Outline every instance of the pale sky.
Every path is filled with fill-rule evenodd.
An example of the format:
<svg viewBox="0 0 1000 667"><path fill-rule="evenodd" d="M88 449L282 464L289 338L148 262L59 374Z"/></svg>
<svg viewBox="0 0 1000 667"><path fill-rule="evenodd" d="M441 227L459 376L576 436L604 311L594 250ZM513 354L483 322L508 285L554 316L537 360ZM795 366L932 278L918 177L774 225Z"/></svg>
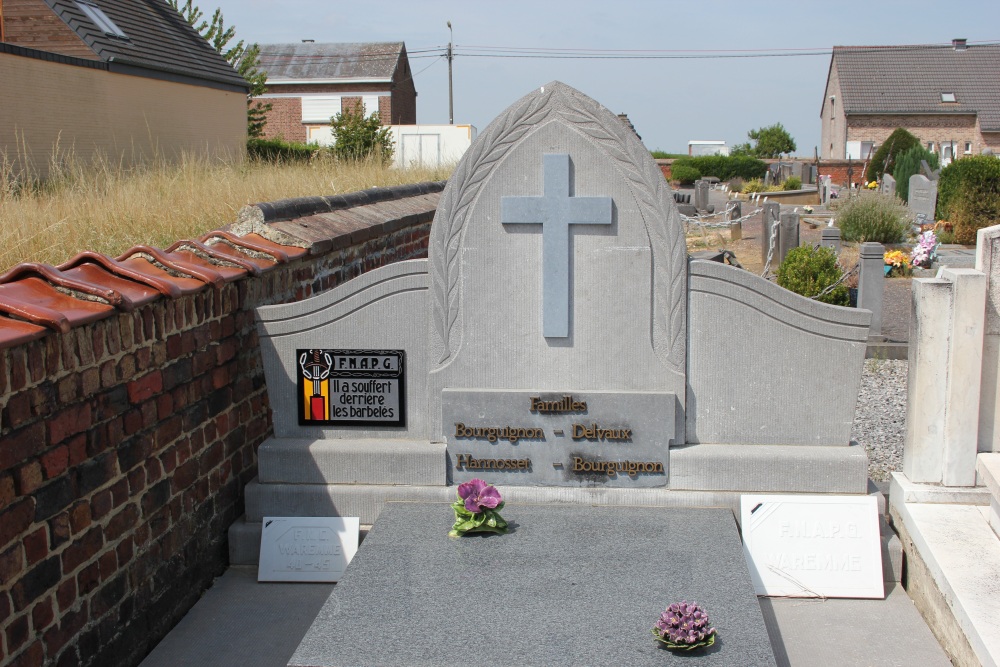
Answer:
<svg viewBox="0 0 1000 667"><path fill-rule="evenodd" d="M449 40L448 21L454 26L454 103L456 124L474 124L481 133L493 118L528 91L557 79L580 90L616 113L627 113L648 148L686 153L688 140L726 140L730 146L747 140L746 131L780 121L796 140L799 155L811 156L820 136L820 110L830 59L832 45L949 44L953 38L966 38L971 43L1000 41L1000 0L876 0L872 2L789 2L626 0L523 1L383 0L379 2L315 0L195 0L207 15L221 7L227 25L236 25L237 37L264 44L312 39L318 42L404 41L409 54L417 93L417 122L431 124L448 122L448 67L443 55ZM710 56L630 59L551 57L572 50L590 55L620 55L628 49L646 56ZM511 49L533 49L549 58L479 57L473 53L515 54ZM719 56L788 53L778 57L723 57Z"/></svg>

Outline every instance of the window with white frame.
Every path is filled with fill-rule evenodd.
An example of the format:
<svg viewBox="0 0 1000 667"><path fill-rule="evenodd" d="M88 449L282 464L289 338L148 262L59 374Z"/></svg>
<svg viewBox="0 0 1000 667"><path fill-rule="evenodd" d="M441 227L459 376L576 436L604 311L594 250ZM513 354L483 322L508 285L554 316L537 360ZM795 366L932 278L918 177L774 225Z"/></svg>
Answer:
<svg viewBox="0 0 1000 667"><path fill-rule="evenodd" d="M972 142L968 141L964 143L964 154L971 154L972 152Z"/></svg>
<svg viewBox="0 0 1000 667"><path fill-rule="evenodd" d="M332 118L342 111L341 96L314 95L302 97L302 122L308 124L315 124L330 123Z"/></svg>
<svg viewBox="0 0 1000 667"><path fill-rule="evenodd" d="M929 152L934 153L935 151L935 143L932 141L928 141L926 145L926 148Z"/></svg>
<svg viewBox="0 0 1000 667"><path fill-rule="evenodd" d="M117 26L104 12L101 8L92 3L81 0L77 0L76 4L99 29L108 35L124 39L129 39L128 35Z"/></svg>

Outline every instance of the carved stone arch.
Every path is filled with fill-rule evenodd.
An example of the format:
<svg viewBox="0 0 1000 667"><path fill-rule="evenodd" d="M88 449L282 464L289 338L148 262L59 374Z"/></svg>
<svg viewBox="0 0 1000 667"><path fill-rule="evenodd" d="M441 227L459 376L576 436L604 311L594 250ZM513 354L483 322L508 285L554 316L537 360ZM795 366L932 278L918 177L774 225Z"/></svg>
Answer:
<svg viewBox="0 0 1000 667"><path fill-rule="evenodd" d="M439 368L447 365L461 347L459 319L461 315L460 251L469 213L475 208L481 187L508 153L534 131L550 122L563 122L609 157L627 184L640 209L649 239L653 261L651 281L653 288L650 341L657 358L669 369L679 374L684 373L686 325L685 314L687 270L684 234L669 187L648 151L619 118L591 98L560 82L552 82L520 99L494 120L465 154L443 192L431 231L429 250L432 284L432 304L431 359L436 360Z"/></svg>

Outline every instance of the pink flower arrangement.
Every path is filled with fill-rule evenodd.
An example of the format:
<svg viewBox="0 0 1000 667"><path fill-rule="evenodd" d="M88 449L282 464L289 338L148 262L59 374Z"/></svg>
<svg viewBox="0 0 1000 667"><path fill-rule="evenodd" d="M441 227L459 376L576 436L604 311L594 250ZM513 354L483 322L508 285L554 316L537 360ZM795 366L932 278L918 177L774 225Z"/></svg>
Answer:
<svg viewBox="0 0 1000 667"><path fill-rule="evenodd" d="M458 486L458 498L451 506L454 511L456 520L448 536L455 537L478 532L505 534L508 530L508 523L498 514L505 504L498 490L481 479L474 479Z"/></svg>

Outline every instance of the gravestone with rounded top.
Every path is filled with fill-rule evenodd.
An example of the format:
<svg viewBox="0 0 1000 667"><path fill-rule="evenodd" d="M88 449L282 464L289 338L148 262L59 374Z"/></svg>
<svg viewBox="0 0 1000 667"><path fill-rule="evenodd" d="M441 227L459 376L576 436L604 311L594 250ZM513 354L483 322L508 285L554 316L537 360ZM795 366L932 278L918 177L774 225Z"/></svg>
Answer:
<svg viewBox="0 0 1000 667"><path fill-rule="evenodd" d="M908 205L918 224L934 223L937 197L937 182L932 180L921 174L916 174L911 176L909 180Z"/></svg>

